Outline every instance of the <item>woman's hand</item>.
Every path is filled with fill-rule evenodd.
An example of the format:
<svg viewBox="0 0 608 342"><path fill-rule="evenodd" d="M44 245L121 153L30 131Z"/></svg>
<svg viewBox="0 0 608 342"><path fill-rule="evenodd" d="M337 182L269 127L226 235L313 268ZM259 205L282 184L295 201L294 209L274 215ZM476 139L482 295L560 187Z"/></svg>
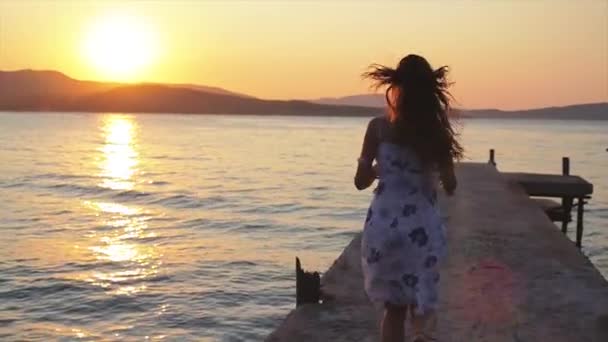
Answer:
<svg viewBox="0 0 608 342"><path fill-rule="evenodd" d="M441 182L445 191L449 196L453 195L457 186L457 181L453 171L450 173L446 174L446 175L441 177Z"/></svg>
<svg viewBox="0 0 608 342"><path fill-rule="evenodd" d="M367 163L363 162L359 162L355 178L355 185L358 190L362 190L368 188L374 181L377 177L376 169L377 167L376 165L372 166Z"/></svg>

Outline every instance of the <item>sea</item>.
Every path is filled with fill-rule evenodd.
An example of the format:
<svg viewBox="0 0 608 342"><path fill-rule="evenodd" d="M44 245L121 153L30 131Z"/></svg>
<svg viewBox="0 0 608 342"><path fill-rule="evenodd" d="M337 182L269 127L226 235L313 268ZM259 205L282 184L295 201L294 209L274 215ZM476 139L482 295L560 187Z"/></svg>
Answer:
<svg viewBox="0 0 608 342"><path fill-rule="evenodd" d="M356 191L352 181L368 118L342 117L199 115L106 113L25 113L1 112L0 121L0 341L257 341L263 340L295 306L295 256L300 257L306 269L325 271L355 234L360 231L372 190ZM466 161L487 162L489 149L495 149L497 166L502 171L561 173L561 157L571 158L571 171L593 183L595 191L585 213L584 252L604 275L608 277L608 121L497 119L462 119L457 124L466 153Z"/></svg>

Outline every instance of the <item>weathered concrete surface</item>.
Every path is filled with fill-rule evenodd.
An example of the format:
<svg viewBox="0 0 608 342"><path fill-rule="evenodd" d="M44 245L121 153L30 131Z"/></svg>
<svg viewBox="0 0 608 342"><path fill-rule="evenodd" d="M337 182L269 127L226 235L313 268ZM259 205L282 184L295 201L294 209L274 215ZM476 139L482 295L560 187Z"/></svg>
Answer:
<svg viewBox="0 0 608 342"><path fill-rule="evenodd" d="M491 166L484 164L463 163L457 169L459 187L454 197L441 199L448 222L449 256L442 268L441 298L436 336L442 342L452 341L456 342L483 341L493 342L512 341L518 342L531 341L583 341L608 342L608 284L593 266L528 197L518 185L511 183ZM323 291L334 298L329 302L317 305L305 305L291 312L278 329L268 337L267 341L377 341L380 310L368 302L363 291L359 257L360 236L358 234L322 278Z"/></svg>

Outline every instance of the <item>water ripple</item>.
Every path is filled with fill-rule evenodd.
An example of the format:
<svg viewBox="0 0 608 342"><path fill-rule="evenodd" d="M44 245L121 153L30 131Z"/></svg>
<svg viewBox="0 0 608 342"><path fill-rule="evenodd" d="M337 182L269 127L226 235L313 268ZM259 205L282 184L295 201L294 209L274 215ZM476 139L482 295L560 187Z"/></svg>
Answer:
<svg viewBox="0 0 608 342"><path fill-rule="evenodd" d="M175 341L259 341L281 322L294 305L294 257L299 255L308 269L324 271L361 227L370 197L369 192L357 192L352 185L353 161L358 154L365 118L302 118L162 115L28 114L0 114L0 155L3 161L0 190L4 200L0 213L0 340L12 341L136 341L160 339ZM570 155L578 172L593 182L596 191L586 213L584 251L604 274L608 274L608 232L603 228L608 217L608 166L593 146L608 146L607 123L519 121L467 122L464 140L468 155L475 160L486 160L488 147L500 152L500 169L545 172L558 169L562 154ZM21 137L35 134L38 144L23 145ZM587 133L582 137L572 129L573 124ZM513 132L520 132L519 139L512 139Z"/></svg>

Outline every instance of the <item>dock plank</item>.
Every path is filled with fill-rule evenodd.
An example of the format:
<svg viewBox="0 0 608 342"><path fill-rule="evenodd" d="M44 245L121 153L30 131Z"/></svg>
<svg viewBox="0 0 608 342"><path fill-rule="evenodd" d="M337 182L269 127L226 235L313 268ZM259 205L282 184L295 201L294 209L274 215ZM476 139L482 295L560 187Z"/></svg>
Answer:
<svg viewBox="0 0 608 342"><path fill-rule="evenodd" d="M448 225L449 255L442 269L441 296L436 336L441 342L501 341L608 341L608 283L595 268L564 235L560 233L518 184L509 181L492 166L486 164L464 163L456 167L459 186L454 197L440 199ZM368 301L363 290L360 263L360 234L357 234L334 264L321 278L323 289L334 299L324 304L309 304L292 311L282 324L268 337L267 341L378 341L378 324L381 310Z"/></svg>

